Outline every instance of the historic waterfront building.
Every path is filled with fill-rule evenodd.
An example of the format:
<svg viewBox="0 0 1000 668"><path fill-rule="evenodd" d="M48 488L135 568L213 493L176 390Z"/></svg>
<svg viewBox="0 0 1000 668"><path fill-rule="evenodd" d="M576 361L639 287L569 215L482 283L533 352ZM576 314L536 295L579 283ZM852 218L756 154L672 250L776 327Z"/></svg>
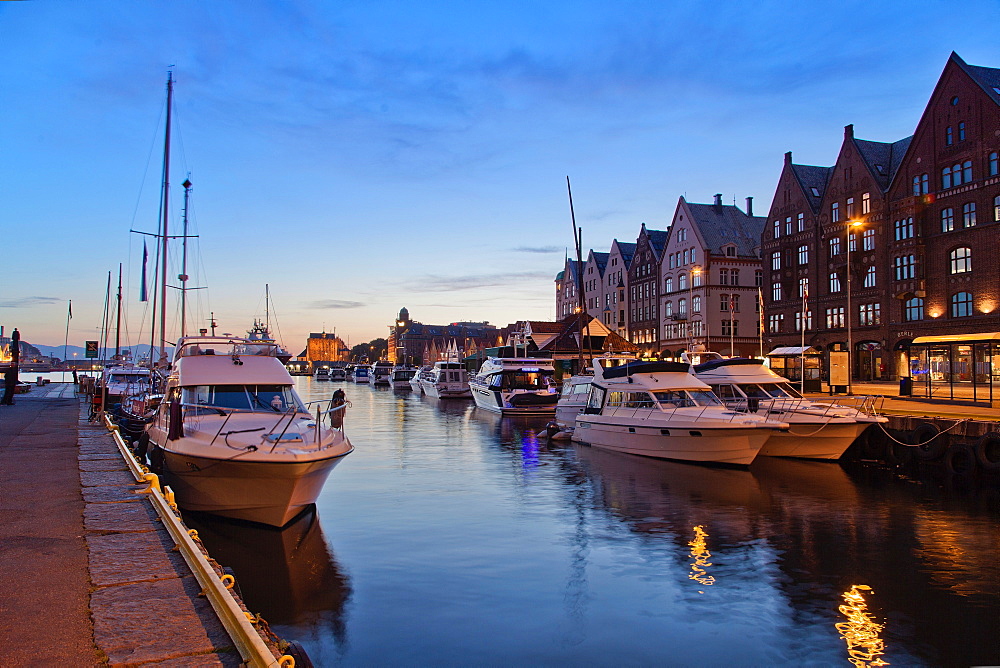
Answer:
<svg viewBox="0 0 1000 668"><path fill-rule="evenodd" d="M752 198L747 198L746 213L734 205L723 205L721 194L717 194L713 205L688 203L683 196L679 199L670 228L671 232L661 260L661 350L670 357L700 347L729 356L750 356L759 353L758 325L759 321L758 296L761 279L760 240L765 218L752 216Z"/></svg>
<svg viewBox="0 0 1000 668"><path fill-rule="evenodd" d="M648 230L643 222L637 241L633 257L627 273L628 315L627 328L629 340L638 346L643 353L649 355L657 354L660 350L659 325L659 304L658 291L660 262L669 236L669 231Z"/></svg>
<svg viewBox="0 0 1000 668"><path fill-rule="evenodd" d="M853 126L847 126L840 154L834 167L795 165L787 155L762 241L765 278L767 341L770 346L798 346L805 326L805 343L826 355L832 350L851 351L851 378L860 380L909 376L908 348L916 337L998 332L1000 325L997 308L1000 303L1000 135L1000 69L971 66L952 53L912 137L889 143L856 139ZM972 361L971 356L963 364L970 369L986 360Z"/></svg>
<svg viewBox="0 0 1000 668"><path fill-rule="evenodd" d="M580 305L581 285L581 279L578 261L566 257L563 270L558 273L555 280L556 294L556 318L561 319L575 312Z"/></svg>
<svg viewBox="0 0 1000 668"><path fill-rule="evenodd" d="M604 275L610 253L590 251L583 269L583 280L586 312L593 318L602 319L606 290L604 284Z"/></svg>
<svg viewBox="0 0 1000 668"><path fill-rule="evenodd" d="M629 268L636 249L636 243L619 242L616 238L612 243L607 262L604 278L604 284L603 305L601 319L606 326L623 338L628 338L628 321L626 315L628 311L627 284Z"/></svg>
<svg viewBox="0 0 1000 668"><path fill-rule="evenodd" d="M388 343L388 360L397 364L432 364L436 361L456 356L461 359L485 348L499 345L500 337L500 330L487 322L456 322L445 325L427 325L410 319L409 312L405 307L398 312L396 321L390 328Z"/></svg>

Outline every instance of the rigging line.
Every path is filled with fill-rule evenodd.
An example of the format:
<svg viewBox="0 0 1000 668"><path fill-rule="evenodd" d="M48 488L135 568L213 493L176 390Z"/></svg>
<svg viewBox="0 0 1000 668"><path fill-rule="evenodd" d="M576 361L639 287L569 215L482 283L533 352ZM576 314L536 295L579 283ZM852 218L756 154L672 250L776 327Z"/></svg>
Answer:
<svg viewBox="0 0 1000 668"><path fill-rule="evenodd" d="M147 179L149 168L152 157L153 151L157 145L158 139L163 134L159 134L160 123L163 119L164 107L161 107L148 154L146 163L140 183L140 187L137 196L130 227L134 227L141 201L142 193L145 188L145 184Z"/></svg>

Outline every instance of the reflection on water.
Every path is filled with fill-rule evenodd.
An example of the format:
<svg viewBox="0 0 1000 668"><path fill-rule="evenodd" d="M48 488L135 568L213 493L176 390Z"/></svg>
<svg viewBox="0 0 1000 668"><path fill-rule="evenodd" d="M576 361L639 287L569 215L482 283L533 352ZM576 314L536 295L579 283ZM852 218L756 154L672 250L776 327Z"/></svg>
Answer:
<svg viewBox="0 0 1000 668"><path fill-rule="evenodd" d="M995 485L955 488L903 479L891 473L830 463L763 458L744 471L646 459L542 438L545 418L504 417L475 409L471 401L444 401L413 393L395 393L304 378L297 381L306 399L325 399L336 387L345 387L351 404L345 427L357 450L332 475L317 505L325 534L315 570L281 572L281 562L258 569L280 577L237 575L244 594L284 637L301 641L317 665L845 665L845 641L854 660L883 666L889 647L894 665L963 665L1000 663L995 631L1000 624L998 494ZM234 529L235 557L253 562L260 546ZM296 603L281 603L288 590ZM337 561L325 545L336 545Z"/></svg>
<svg viewBox="0 0 1000 668"><path fill-rule="evenodd" d="M210 555L221 565L232 569L244 601L250 611L260 615L272 625L294 625L302 627L322 627L342 646L346 640L345 606L351 595L350 579L341 571L326 543L316 510L307 510L286 527L280 529L196 513L185 513L186 525L197 530Z"/></svg>
<svg viewBox="0 0 1000 668"><path fill-rule="evenodd" d="M884 652L884 643L880 635L883 629L883 625L876 623L869 614L863 592L871 592L871 588L865 585L853 585L850 590L843 594L844 603L839 606L839 611L847 618L846 622L837 623L835 627L847 644L848 660L858 668L867 668L871 666L891 665L880 657Z"/></svg>

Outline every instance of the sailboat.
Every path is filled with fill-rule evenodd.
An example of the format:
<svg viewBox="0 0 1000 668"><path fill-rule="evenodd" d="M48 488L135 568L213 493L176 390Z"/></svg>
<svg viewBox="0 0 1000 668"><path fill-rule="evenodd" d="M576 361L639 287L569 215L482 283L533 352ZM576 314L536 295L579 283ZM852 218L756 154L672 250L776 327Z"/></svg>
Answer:
<svg viewBox="0 0 1000 668"><path fill-rule="evenodd" d="M185 510L205 512L281 527L313 505L332 469L354 450L343 429L326 425L328 412L316 405L314 415L293 389L293 381L279 355L280 348L271 337L187 336L183 285L188 277L182 272L181 336L168 365L165 356L167 221L170 127L173 80L168 75L161 239L161 300L159 305L161 365L168 374L164 396L137 447L175 493L178 505Z"/></svg>
<svg viewBox="0 0 1000 668"><path fill-rule="evenodd" d="M269 285L265 283L265 319L261 321L255 318L252 326L247 333L247 338L250 340L261 341L269 343L275 343L275 340L270 331L270 304ZM277 353L277 357L284 364L288 364L293 355L286 349L279 345Z"/></svg>

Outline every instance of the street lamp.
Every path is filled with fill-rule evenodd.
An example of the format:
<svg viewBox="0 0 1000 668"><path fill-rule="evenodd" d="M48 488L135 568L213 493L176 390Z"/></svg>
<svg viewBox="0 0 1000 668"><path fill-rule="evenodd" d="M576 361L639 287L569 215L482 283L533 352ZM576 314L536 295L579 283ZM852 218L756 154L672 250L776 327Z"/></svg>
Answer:
<svg viewBox="0 0 1000 668"><path fill-rule="evenodd" d="M693 296L693 289L696 278L700 276L702 269L698 266L693 266L690 271L688 309L689 345L690 352L693 352L694 342L694 336L693 327L694 323L693 318L694 309Z"/></svg>
<svg viewBox="0 0 1000 668"><path fill-rule="evenodd" d="M846 251L847 267L847 306L846 310L847 336L848 355L847 359L848 363L847 390L848 394L852 394L853 363L852 312L851 296L852 297L851 257L852 230L862 227L863 221L848 221L847 228L847 247Z"/></svg>

